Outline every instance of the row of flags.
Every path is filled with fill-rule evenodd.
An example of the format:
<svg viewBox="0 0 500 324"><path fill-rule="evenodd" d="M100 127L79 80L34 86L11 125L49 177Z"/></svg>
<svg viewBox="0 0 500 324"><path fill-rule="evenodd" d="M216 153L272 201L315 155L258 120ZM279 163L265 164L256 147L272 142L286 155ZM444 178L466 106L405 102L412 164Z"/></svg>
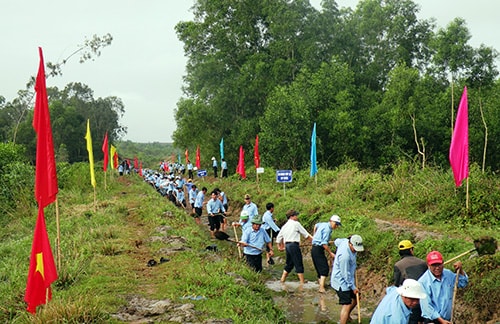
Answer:
<svg viewBox="0 0 500 324"><path fill-rule="evenodd" d="M44 208L52 203L57 202L58 186L51 125L46 87L46 81L42 49L39 48L40 62L35 87L36 96L33 121L33 127L37 135L36 167L35 174L35 197L38 204L38 214L35 226L25 293L25 299L28 311L35 314L37 306L47 303L52 298L51 285L58 277L53 255L49 240L45 221ZM449 158L456 186L459 187L469 174L469 163L468 156L469 152L468 137L468 110L467 89L465 86L460 102L450 147ZM107 171L108 161L113 169L118 168L118 155L115 147L108 144L108 135L106 131L102 147L104 157L103 172ZM94 162L92 148L92 139L90 129L90 121L87 119L87 129L85 137L89 158L91 184L95 188ZM315 176L318 172L316 154L316 123L314 123L311 138L311 164L310 177ZM244 159L245 151L241 145L239 151L239 159L236 171L242 178L246 178ZM256 168L260 168L259 138L256 134L254 149L254 163ZM200 170L200 146L196 148L196 166ZM224 159L224 142L223 137L220 142L220 151L221 159ZM136 157L133 167L142 171L142 161L140 167ZM187 148L185 154L186 162L190 159Z"/></svg>

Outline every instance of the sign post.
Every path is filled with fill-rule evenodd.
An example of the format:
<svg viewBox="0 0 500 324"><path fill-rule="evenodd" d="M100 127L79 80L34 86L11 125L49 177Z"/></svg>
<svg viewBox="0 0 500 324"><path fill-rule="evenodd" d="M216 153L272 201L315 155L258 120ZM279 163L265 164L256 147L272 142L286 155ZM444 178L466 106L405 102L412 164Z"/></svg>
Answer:
<svg viewBox="0 0 500 324"><path fill-rule="evenodd" d="M283 183L284 196L286 196L286 190L285 184L288 182L292 182L292 170L277 170L276 173L276 181L279 183Z"/></svg>
<svg viewBox="0 0 500 324"><path fill-rule="evenodd" d="M203 169L205 170L198 170L197 172L197 176L199 177L203 177L207 176L207 170Z"/></svg>

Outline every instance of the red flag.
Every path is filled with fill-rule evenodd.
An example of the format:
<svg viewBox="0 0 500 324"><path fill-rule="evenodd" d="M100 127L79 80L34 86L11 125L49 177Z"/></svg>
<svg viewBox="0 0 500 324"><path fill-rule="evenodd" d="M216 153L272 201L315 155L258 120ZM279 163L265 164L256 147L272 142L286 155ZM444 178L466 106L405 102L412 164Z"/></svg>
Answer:
<svg viewBox="0 0 500 324"><path fill-rule="evenodd" d="M240 146L239 157L239 159L237 169L237 173L240 174L240 175L242 179L246 179L246 175L244 159L244 151L243 146Z"/></svg>
<svg viewBox="0 0 500 324"><path fill-rule="evenodd" d="M119 165L119 157L117 152L115 150L115 152L113 156L113 163L114 169L117 169Z"/></svg>
<svg viewBox="0 0 500 324"><path fill-rule="evenodd" d="M467 87L464 87L463 93L460 102L450 147L449 158L453 173L456 187L459 187L464 179L468 177L469 171L469 154L468 131L468 110Z"/></svg>
<svg viewBox="0 0 500 324"><path fill-rule="evenodd" d="M189 155L187 147L185 151L185 156L186 164L187 164L189 160Z"/></svg>
<svg viewBox="0 0 500 324"><path fill-rule="evenodd" d="M27 310L32 313L36 313L36 307L39 305L44 304L51 299L51 291L50 286L57 278L57 273L52 252L49 241L45 223L43 208L39 208L37 221L34 232L34 237L33 241L26 289L25 294L25 300L28 304Z"/></svg>
<svg viewBox="0 0 500 324"><path fill-rule="evenodd" d="M254 151L254 159L255 167L258 168L260 167L260 163L259 146L259 140L258 135L256 135Z"/></svg>
<svg viewBox="0 0 500 324"><path fill-rule="evenodd" d="M35 86L36 96L33 121L33 127L37 135L36 164L35 189L35 197L38 203L39 210L55 201L58 191L58 187L52 134L47 94L46 87L43 55L42 50L39 46L39 52L40 60L38 73Z"/></svg>
<svg viewBox="0 0 500 324"><path fill-rule="evenodd" d="M103 142L102 149L103 155L104 153L103 167L103 171L105 172L107 171L107 167L109 160L109 155L108 138L108 134L106 131L105 136Z"/></svg>
<svg viewBox="0 0 500 324"><path fill-rule="evenodd" d="M202 169L201 168L200 153L200 148L198 144L196 152L196 161L195 163L198 170Z"/></svg>
<svg viewBox="0 0 500 324"><path fill-rule="evenodd" d="M138 159L137 157L134 157L134 169L138 170L137 169L139 168L139 164Z"/></svg>

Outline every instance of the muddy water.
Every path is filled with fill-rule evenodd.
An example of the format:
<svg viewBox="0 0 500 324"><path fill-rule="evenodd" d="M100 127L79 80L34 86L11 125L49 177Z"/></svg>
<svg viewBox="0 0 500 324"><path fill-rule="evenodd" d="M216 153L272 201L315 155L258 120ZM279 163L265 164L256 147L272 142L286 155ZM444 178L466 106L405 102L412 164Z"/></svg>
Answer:
<svg viewBox="0 0 500 324"><path fill-rule="evenodd" d="M335 291L329 287L329 276L326 282L327 285L325 293L318 293L319 286L315 277L315 272L312 263L307 257L304 257L305 276L307 280L306 284L300 285L294 271L290 274L285 283L279 281L282 272L284 259L279 258L275 265L267 269L276 280L271 280L266 282L266 287L273 292L273 299L277 307L283 310L289 323L338 323L340 316L340 311L341 307L338 303L338 298ZM361 323L369 323L372 312L376 306L362 300L360 303ZM351 313L351 317L354 323L358 323L358 313L356 308Z"/></svg>

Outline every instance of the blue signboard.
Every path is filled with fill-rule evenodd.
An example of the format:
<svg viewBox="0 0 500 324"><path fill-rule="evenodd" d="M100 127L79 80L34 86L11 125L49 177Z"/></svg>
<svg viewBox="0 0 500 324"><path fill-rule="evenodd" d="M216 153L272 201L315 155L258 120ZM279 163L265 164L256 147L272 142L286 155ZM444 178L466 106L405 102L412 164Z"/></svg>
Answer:
<svg viewBox="0 0 500 324"><path fill-rule="evenodd" d="M198 170L197 172L197 176L199 177L203 177L207 176L207 170Z"/></svg>
<svg viewBox="0 0 500 324"><path fill-rule="evenodd" d="M292 170L277 170L276 173L276 181L279 183L283 183L292 182Z"/></svg>

